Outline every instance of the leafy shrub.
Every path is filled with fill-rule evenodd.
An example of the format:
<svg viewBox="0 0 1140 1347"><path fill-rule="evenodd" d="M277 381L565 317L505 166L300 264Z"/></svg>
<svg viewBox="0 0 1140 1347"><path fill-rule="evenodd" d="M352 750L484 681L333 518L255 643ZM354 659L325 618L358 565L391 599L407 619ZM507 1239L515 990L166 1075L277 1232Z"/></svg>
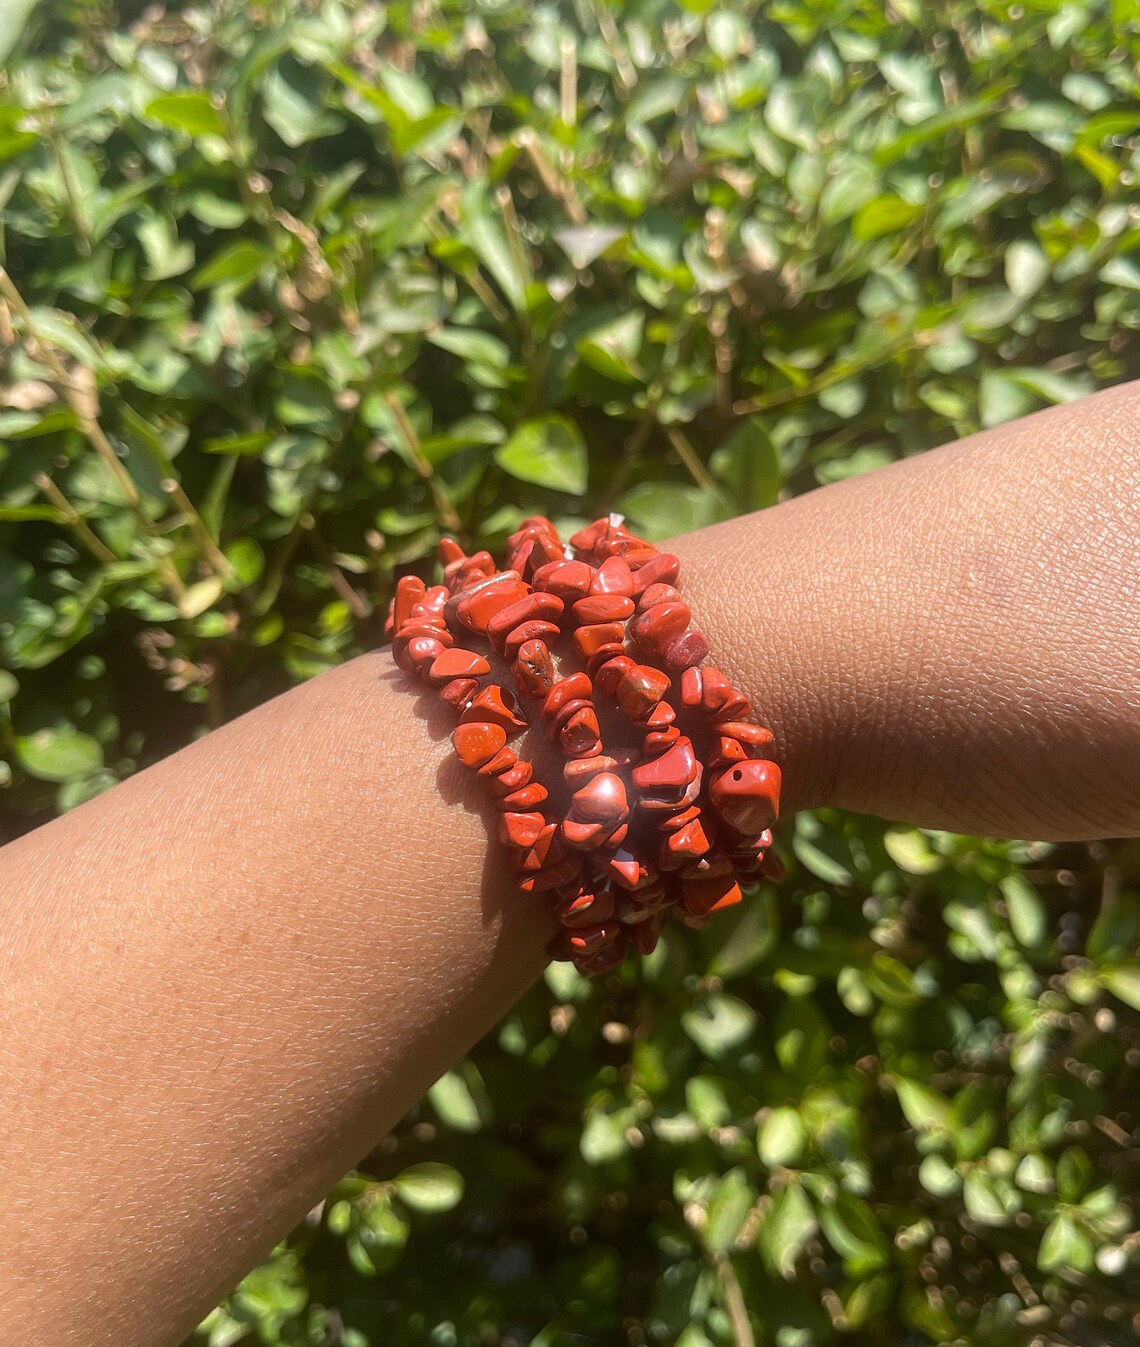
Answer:
<svg viewBox="0 0 1140 1347"><path fill-rule="evenodd" d="M0 43L18 43L0 88L3 302L0 306L0 773L12 833L82 801L211 726L376 641L394 573L429 568L441 530L494 549L522 515L541 509L568 523L616 507L654 538L748 510L1140 372L1135 17L1103 0L880 0L529 5L503 0L181 6L133 11L58 0L17 32L22 3L6 12ZM202 1326L200 1343L716 1343L1133 1342L1139 1303L1135 1073L1140 1060L1137 853L1131 846L1053 847L933 834L822 810L786 830L789 879L699 934L673 929L652 959L592 986L560 966Z"/></svg>

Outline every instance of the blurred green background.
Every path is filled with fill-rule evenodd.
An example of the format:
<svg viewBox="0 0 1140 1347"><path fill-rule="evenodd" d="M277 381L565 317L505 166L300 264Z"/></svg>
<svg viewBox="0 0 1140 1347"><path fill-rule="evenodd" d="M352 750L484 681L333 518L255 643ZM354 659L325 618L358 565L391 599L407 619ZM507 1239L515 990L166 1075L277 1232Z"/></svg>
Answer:
<svg viewBox="0 0 1140 1347"><path fill-rule="evenodd" d="M1132 0L814 0L521 4L506 0L116 5L57 0L0 15L0 261L0 799L7 836L71 807L253 704L378 642L393 577L409 567L428 577L442 530L495 549L523 514L541 510L568 524L614 507L655 538L756 508L1140 373L1140 28ZM1138 850L1130 843L1060 846L959 837L822 811L784 826L788 878L697 934L672 926L655 955L592 985L561 964L199 1329L197 1344L631 1344L635 1347L1134 1343L1140 1326Z"/></svg>

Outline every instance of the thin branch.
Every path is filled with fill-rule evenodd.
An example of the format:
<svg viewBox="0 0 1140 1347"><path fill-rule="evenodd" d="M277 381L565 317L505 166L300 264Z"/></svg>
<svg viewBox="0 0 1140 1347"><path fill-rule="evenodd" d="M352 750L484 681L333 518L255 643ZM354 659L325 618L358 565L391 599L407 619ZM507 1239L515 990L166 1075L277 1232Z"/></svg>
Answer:
<svg viewBox="0 0 1140 1347"><path fill-rule="evenodd" d="M449 530L455 533L463 533L463 525L452 503L435 474L432 465L424 456L418 435L394 391L388 390L385 399L395 418L405 439L417 470L429 487L441 522Z"/></svg>
<svg viewBox="0 0 1140 1347"><path fill-rule="evenodd" d="M666 428L666 436L696 484L704 490L716 491L717 484L682 433L674 427Z"/></svg>
<svg viewBox="0 0 1140 1347"><path fill-rule="evenodd" d="M755 1347L755 1341L745 1302L740 1284L731 1261L726 1255L720 1255L715 1260L714 1265L721 1284L725 1310L728 1316L732 1331L735 1347Z"/></svg>
<svg viewBox="0 0 1140 1347"><path fill-rule="evenodd" d="M119 559L94 532L48 474L40 472L35 479L35 484L44 496L60 511L62 522L83 544L96 559L105 564L114 563Z"/></svg>

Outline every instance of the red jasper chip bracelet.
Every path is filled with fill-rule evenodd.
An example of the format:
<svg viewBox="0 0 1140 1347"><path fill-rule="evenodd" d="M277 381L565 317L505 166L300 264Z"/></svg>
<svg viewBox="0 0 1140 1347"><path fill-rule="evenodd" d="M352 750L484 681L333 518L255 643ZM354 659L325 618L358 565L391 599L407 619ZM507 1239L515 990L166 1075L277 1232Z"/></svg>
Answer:
<svg viewBox="0 0 1140 1347"><path fill-rule="evenodd" d="M750 703L717 668L702 665L710 649L679 589L680 561L630 533L613 514L576 533L566 548L549 519L529 517L508 540L507 568L500 571L487 551L468 555L450 538L439 544L444 583L428 587L418 576L403 576L397 585L386 625L396 664L431 687L459 714L452 744L462 764L483 779L499 811L498 828L523 892L549 894L562 928L549 947L552 958L572 960L587 976L608 972L633 948L651 953L670 908L689 926L701 927L712 912L740 901L742 884L757 877L779 878L783 867L771 848L782 774L770 756L773 734L753 719ZM541 725L562 758L562 783L537 781L534 766L507 744L532 725ZM586 668L558 676L552 654L565 632ZM479 639L510 669L514 691L493 679L491 660L467 645Z"/></svg>

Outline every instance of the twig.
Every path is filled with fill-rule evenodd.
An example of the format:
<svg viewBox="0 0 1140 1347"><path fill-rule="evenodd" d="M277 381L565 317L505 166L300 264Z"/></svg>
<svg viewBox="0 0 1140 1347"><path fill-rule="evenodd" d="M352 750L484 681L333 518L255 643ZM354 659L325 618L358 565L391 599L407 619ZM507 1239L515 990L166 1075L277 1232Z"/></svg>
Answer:
<svg viewBox="0 0 1140 1347"><path fill-rule="evenodd" d="M96 559L105 564L114 563L119 559L94 532L48 474L40 472L35 479L35 484L41 492L60 512L63 522L83 543Z"/></svg>
<svg viewBox="0 0 1140 1347"><path fill-rule="evenodd" d="M526 129L517 133L513 141L529 158L543 185L552 198L561 206L572 223L577 226L585 225L589 218L571 183L558 171L547 155L538 137L532 130Z"/></svg>
<svg viewBox="0 0 1140 1347"><path fill-rule="evenodd" d="M682 433L673 426L666 430L666 436L697 485L705 490L716 491L717 484Z"/></svg>
<svg viewBox="0 0 1140 1347"><path fill-rule="evenodd" d="M755 1347L755 1341L741 1287L730 1259L725 1255L718 1255L713 1262L721 1284L725 1308L731 1326L735 1347Z"/></svg>
<svg viewBox="0 0 1140 1347"><path fill-rule="evenodd" d="M733 407L735 415L746 415L769 410L803 398L812 396L878 365L907 348L912 343L917 346L923 344L924 333L917 340L908 335L901 335L891 340L884 349L840 369L833 367L801 386L782 389L770 394L737 401Z"/></svg>
<svg viewBox="0 0 1140 1347"><path fill-rule="evenodd" d="M441 521L446 528L456 533L463 532L463 525L452 503L436 477L432 466L423 453L418 435L394 391L388 389L385 399L403 433L417 470L428 486Z"/></svg>
<svg viewBox="0 0 1140 1347"><path fill-rule="evenodd" d="M162 484L163 490L172 498L183 516L184 520L198 539L203 552L216 574L231 580L235 575L234 569L220 549L193 503L189 499L179 481L174 478L166 478Z"/></svg>
<svg viewBox="0 0 1140 1347"><path fill-rule="evenodd" d="M87 257L91 256L91 241L89 228L81 212L79 202L79 191L64 151L57 124L50 118L45 118L43 125L56 157L68 202L69 214L76 233L76 247L81 256Z"/></svg>

